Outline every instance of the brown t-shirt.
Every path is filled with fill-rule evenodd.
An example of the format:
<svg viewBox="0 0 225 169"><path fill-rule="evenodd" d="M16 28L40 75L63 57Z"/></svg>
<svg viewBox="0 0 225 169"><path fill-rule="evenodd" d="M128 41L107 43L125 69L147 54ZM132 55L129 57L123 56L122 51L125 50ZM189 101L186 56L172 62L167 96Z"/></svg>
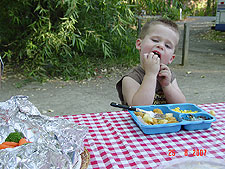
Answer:
<svg viewBox="0 0 225 169"><path fill-rule="evenodd" d="M133 68L130 72L122 77L116 85L116 88L120 99L122 104L127 104L124 100L122 92L122 81L124 77L128 76L135 80L136 81L141 85L145 74L145 72L141 66L140 66ZM160 104L167 104L166 99L161 86L159 82L157 80L156 89L156 90L154 99L153 104L157 105ZM171 82L175 79L175 75L172 71L171 73L172 75Z"/></svg>

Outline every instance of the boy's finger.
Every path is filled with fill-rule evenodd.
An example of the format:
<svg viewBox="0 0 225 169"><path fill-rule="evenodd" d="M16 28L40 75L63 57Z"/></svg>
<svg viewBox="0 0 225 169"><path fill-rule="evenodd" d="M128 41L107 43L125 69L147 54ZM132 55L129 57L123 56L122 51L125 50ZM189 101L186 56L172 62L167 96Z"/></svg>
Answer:
<svg viewBox="0 0 225 169"><path fill-rule="evenodd" d="M155 59L159 60L159 57L157 55L153 55L152 58Z"/></svg>
<svg viewBox="0 0 225 169"><path fill-rule="evenodd" d="M152 59L153 59L154 54L153 53L149 53L149 58Z"/></svg>
<svg viewBox="0 0 225 169"><path fill-rule="evenodd" d="M171 74L170 71L166 70L160 70L159 74L162 75L168 75L169 76Z"/></svg>
<svg viewBox="0 0 225 169"><path fill-rule="evenodd" d="M160 70L165 70L170 71L170 69L165 65L161 65L160 68Z"/></svg>
<svg viewBox="0 0 225 169"><path fill-rule="evenodd" d="M166 76L168 74L165 72L161 72L160 70L159 75L160 76Z"/></svg>
<svg viewBox="0 0 225 169"><path fill-rule="evenodd" d="M145 58L148 58L148 54L146 52L144 55Z"/></svg>

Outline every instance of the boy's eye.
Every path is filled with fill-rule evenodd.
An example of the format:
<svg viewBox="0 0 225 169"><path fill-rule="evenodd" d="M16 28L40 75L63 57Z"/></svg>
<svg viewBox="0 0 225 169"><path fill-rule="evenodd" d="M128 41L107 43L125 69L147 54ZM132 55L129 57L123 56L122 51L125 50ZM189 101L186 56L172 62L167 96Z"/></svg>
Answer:
<svg viewBox="0 0 225 169"><path fill-rule="evenodd" d="M152 39L153 42L160 42L156 39Z"/></svg>
<svg viewBox="0 0 225 169"><path fill-rule="evenodd" d="M171 46L166 44L165 46L170 49L171 49Z"/></svg>

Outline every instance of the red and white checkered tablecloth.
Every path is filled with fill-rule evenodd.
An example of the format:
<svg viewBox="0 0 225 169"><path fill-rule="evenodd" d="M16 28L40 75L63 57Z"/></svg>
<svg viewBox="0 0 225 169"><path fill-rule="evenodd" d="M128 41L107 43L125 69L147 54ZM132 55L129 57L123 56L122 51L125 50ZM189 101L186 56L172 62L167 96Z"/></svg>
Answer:
<svg viewBox="0 0 225 169"><path fill-rule="evenodd" d="M61 116L58 118L64 118L79 124L84 125L89 127L89 133L86 137L84 144L87 149L90 153L90 163L88 168L156 168L166 162L178 158L188 158L186 157L197 158L201 156L210 158L225 159L225 102L220 103L197 105L206 111L215 110L217 121L212 123L212 127L207 130L187 131L183 130L173 133L150 135L145 135L137 126L132 119L131 115L126 111L109 112L89 114L85 114L66 116Z"/></svg>

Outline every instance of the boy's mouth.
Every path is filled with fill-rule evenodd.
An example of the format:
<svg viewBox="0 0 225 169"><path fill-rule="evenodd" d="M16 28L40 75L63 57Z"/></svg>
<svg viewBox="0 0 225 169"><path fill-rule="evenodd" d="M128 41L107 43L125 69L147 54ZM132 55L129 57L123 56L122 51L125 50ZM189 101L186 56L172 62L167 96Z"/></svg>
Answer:
<svg viewBox="0 0 225 169"><path fill-rule="evenodd" d="M160 58L161 58L161 54L157 51L151 51Z"/></svg>

